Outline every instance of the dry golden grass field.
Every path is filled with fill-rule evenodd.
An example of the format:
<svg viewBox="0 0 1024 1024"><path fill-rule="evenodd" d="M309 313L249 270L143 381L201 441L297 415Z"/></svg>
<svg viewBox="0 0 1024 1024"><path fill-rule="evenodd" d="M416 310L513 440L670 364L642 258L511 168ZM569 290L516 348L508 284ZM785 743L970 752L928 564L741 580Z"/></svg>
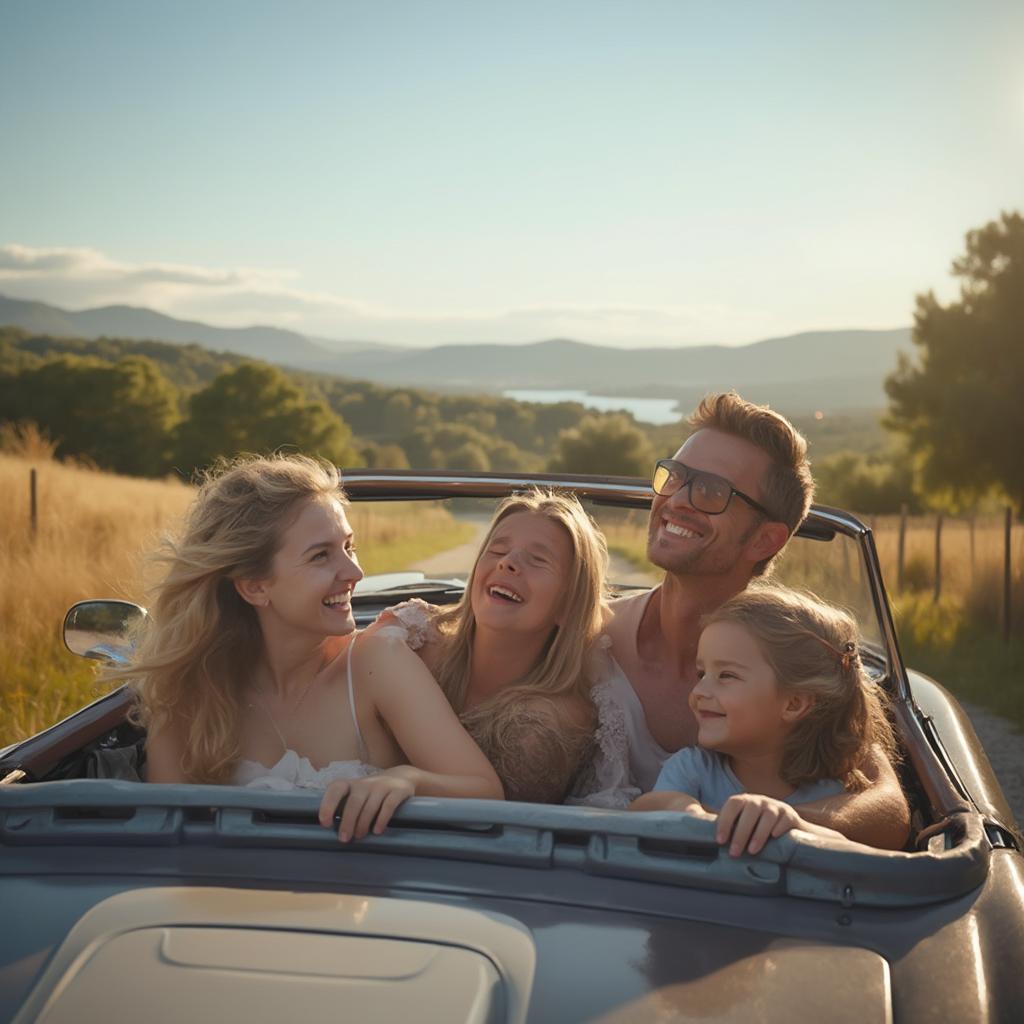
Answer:
<svg viewBox="0 0 1024 1024"><path fill-rule="evenodd" d="M6 452L0 452L0 748L57 721L99 695L93 665L66 652L59 633L64 613L73 602L90 597L118 597L144 603L144 554L154 549L162 533L175 528L193 495L193 488L173 480L157 481L123 477L53 461L50 448L37 438L15 444L7 437ZM392 571L416 559L464 542L472 534L472 526L455 521L444 509L424 505L413 518L396 507L353 505L350 517L357 536L361 562L368 573ZM37 470L38 521L34 537L30 527L30 469Z"/></svg>

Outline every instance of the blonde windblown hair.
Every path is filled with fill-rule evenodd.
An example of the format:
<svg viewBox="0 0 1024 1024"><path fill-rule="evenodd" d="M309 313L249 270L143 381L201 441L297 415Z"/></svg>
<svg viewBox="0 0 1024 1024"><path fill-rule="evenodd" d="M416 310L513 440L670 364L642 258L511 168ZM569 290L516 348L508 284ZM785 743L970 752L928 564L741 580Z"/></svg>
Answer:
<svg viewBox="0 0 1024 1024"><path fill-rule="evenodd" d="M845 612L810 595L780 586L753 586L733 598L702 620L703 627L716 622L733 622L751 632L784 692L798 692L814 699L810 710L793 726L785 740L780 773L785 782L796 787L822 779L838 779L849 791L864 789L869 782L859 768L871 747L877 746L893 761L897 755L894 735L885 712L885 693L868 677L859 655L860 640L854 619Z"/></svg>
<svg viewBox="0 0 1024 1024"><path fill-rule="evenodd" d="M589 702L591 679L588 664L594 642L601 630L605 609L605 580L608 558L606 540L575 496L536 488L504 499L497 509L459 604L439 615L436 622L441 638L441 648L434 668L439 684L465 726L497 769L509 799L517 799L515 779L522 781L524 792L530 789L527 778L540 785L535 766L526 763L538 746L547 746L546 755L567 766L579 766L591 746L593 728L552 727L551 698L575 695ZM571 539L572 557L560 606L567 611L560 626L555 626L542 658L522 680L465 712L476 623L470 597L481 553L486 551L499 524L510 515L523 512L543 516L558 524ZM565 793L549 792L550 800L561 800ZM538 799L535 790L525 799ZM532 739L524 749L524 736Z"/></svg>
<svg viewBox="0 0 1024 1024"><path fill-rule="evenodd" d="M204 476L179 537L167 537L152 560L166 569L150 595L150 617L133 665L122 674L130 677L140 700L133 717L146 726L174 721L186 735L182 768L191 782L214 783L227 781L240 753L241 692L255 669L263 645L255 610L236 593L234 580L267 578L284 532L298 514L304 501L328 498L345 501L338 470L330 462L298 455L276 455L265 457L244 456L215 465Z"/></svg>

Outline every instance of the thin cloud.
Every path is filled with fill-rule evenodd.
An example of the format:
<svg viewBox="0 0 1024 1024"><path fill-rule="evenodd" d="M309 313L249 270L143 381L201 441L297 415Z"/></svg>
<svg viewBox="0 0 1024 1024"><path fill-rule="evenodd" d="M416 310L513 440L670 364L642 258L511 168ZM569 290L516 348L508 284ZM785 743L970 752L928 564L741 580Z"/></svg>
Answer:
<svg viewBox="0 0 1024 1024"><path fill-rule="evenodd" d="M313 336L369 340L415 345L480 342L519 343L560 336L597 343L636 347L748 341L779 330L771 314L762 310L744 311L710 304L686 307L562 304L499 310L472 309L433 313L375 307L351 298L300 288L298 275L289 269L223 268L153 262L138 264L117 261L93 248L34 248L14 243L0 246L0 292L74 309L113 304L145 306L175 317L203 320L221 326L247 326L255 323L284 326Z"/></svg>
<svg viewBox="0 0 1024 1024"><path fill-rule="evenodd" d="M30 277L51 274L55 272L73 272L88 268L92 268L103 263L105 259L99 251L90 249L46 248L32 248L16 244L0 245L0 277L19 276Z"/></svg>

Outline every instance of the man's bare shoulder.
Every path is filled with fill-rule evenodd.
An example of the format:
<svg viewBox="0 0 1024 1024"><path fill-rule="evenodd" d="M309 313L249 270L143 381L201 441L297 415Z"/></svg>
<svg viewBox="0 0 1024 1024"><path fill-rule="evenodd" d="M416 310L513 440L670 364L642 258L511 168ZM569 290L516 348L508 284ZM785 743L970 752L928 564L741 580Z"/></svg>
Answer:
<svg viewBox="0 0 1024 1024"><path fill-rule="evenodd" d="M635 630L645 607L652 594L652 590L639 590L613 599L608 602L604 627L606 633L614 638L620 633Z"/></svg>
<svg viewBox="0 0 1024 1024"><path fill-rule="evenodd" d="M613 612L619 609L627 608L636 603L641 602L648 597L650 591L646 589L629 592L610 599L608 605Z"/></svg>

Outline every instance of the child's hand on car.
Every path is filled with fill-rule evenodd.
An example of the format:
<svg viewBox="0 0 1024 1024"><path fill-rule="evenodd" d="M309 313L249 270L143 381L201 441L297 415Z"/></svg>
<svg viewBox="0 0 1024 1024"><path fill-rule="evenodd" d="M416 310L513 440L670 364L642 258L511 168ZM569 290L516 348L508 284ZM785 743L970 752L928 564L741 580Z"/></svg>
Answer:
<svg viewBox="0 0 1024 1024"><path fill-rule="evenodd" d="M802 828L810 831L814 828L801 817L791 805L781 800L758 794L744 793L731 796L722 807L718 815L716 830L716 839L721 845L729 844L730 856L738 856L744 852L754 855L761 852L769 838L776 838L795 828Z"/></svg>

